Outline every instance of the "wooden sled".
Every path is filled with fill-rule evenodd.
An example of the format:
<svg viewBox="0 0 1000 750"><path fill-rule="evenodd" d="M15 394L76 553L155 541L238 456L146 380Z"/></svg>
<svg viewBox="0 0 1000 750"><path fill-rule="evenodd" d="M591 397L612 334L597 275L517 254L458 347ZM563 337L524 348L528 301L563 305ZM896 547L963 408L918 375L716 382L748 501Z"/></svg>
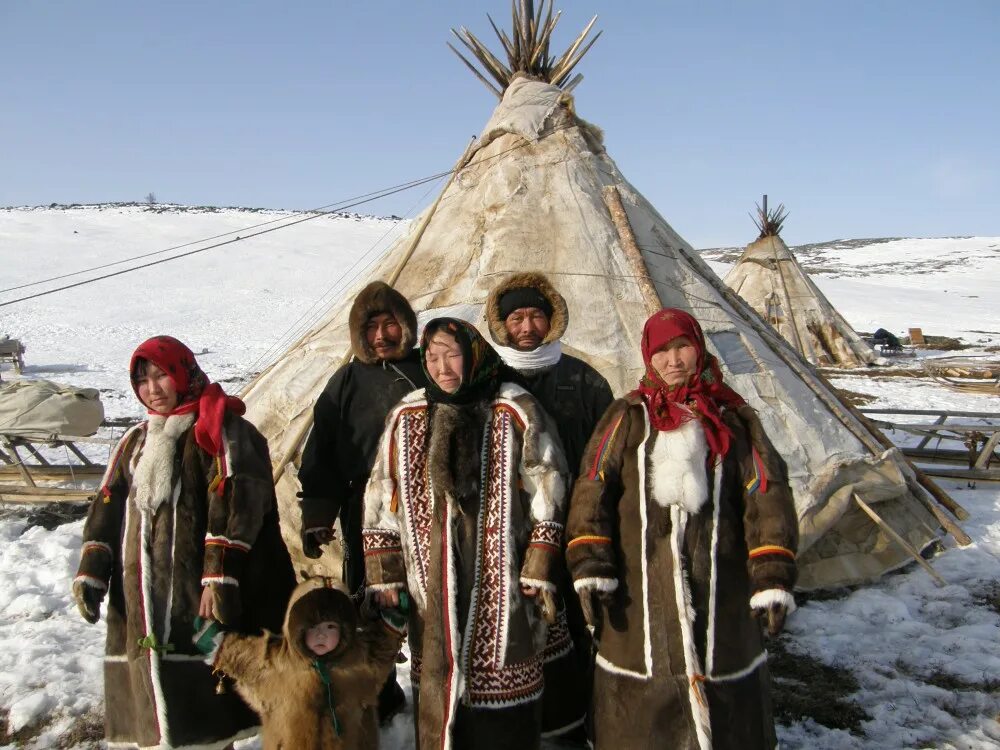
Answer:
<svg viewBox="0 0 1000 750"><path fill-rule="evenodd" d="M921 464L925 473L936 476L977 480L1000 481L1000 413L987 412L866 408L860 410L874 424L884 431L897 430L921 437L918 445L900 448L904 455ZM884 418L884 416L904 415L930 418L925 422L903 422ZM943 441L963 444L964 450L956 447L940 448ZM964 464L966 468L946 468L940 464ZM980 423L970 424L968 419L978 419ZM934 447L928 447L932 440L936 442ZM947 421L962 418L963 422ZM871 417L881 414L882 418Z"/></svg>
<svg viewBox="0 0 1000 750"><path fill-rule="evenodd" d="M116 438L87 437L59 435L36 435L0 432L0 501L30 503L77 502L90 500L97 491L97 487L106 467L90 459L80 448L80 444L98 444L113 447L117 442ZM65 462L56 462L52 457L53 449L61 449L66 458ZM65 483L73 483L76 487L65 487Z"/></svg>

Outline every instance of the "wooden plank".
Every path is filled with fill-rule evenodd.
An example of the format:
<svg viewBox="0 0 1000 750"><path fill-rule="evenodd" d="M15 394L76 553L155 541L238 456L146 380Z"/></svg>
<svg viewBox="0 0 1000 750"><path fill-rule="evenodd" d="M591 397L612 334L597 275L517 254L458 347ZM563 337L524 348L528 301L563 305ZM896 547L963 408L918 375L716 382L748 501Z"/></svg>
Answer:
<svg viewBox="0 0 1000 750"><path fill-rule="evenodd" d="M901 449L907 457L921 463L933 463L960 464L967 467L969 456L968 450L937 448L920 448L913 447Z"/></svg>
<svg viewBox="0 0 1000 750"><path fill-rule="evenodd" d="M932 466L924 468L924 472L929 475L947 478L952 478L972 480L1000 481L1000 469L982 469L954 468L936 467Z"/></svg>
<svg viewBox="0 0 1000 750"><path fill-rule="evenodd" d="M951 432L964 434L973 432L992 433L1000 431L1000 424L990 425L922 423L909 423L887 422L880 420L871 420L877 424L886 424L891 428L906 431L913 431L930 432L934 434Z"/></svg>
<svg viewBox="0 0 1000 750"><path fill-rule="evenodd" d="M56 434L8 432L0 432L0 438L11 440L25 441L37 444L54 445L59 445L66 442L97 444L113 446L118 444L121 438L104 438L93 436L76 436Z"/></svg>
<svg viewBox="0 0 1000 750"><path fill-rule="evenodd" d="M81 460L85 466L93 466L94 464L72 441L65 441L62 445L66 448Z"/></svg>
<svg viewBox="0 0 1000 750"><path fill-rule="evenodd" d="M1000 413L996 412L961 411L914 409L889 409L867 408L860 408L859 411L864 414L902 414L936 416L948 416L952 417L957 416L971 417L994 418L1000 419Z"/></svg>
<svg viewBox="0 0 1000 750"><path fill-rule="evenodd" d="M995 432L985 444L980 452L977 460L974 467L979 470L986 470L994 452L1000 439L1000 432Z"/></svg>
<svg viewBox="0 0 1000 750"><path fill-rule="evenodd" d="M861 509L894 541L910 554L912 558L922 566L932 577L938 587L943 587L948 584L921 555L915 548L885 522L858 494L854 492L853 497Z"/></svg>
<svg viewBox="0 0 1000 750"><path fill-rule="evenodd" d="M926 435L921 441L916 448L923 448L933 439L933 435ZM941 414L935 421L935 424L943 424L947 419L949 415L945 414Z"/></svg>
<svg viewBox="0 0 1000 750"><path fill-rule="evenodd" d="M97 489L74 489L39 487L27 487L15 485L0 484L0 496L27 497L35 497L55 499L64 498L71 498L80 499L93 497L96 493Z"/></svg>
<svg viewBox="0 0 1000 750"><path fill-rule="evenodd" d="M30 487L34 487L35 483L32 478L28 470L23 463L15 445L5 438L0 435L0 440L10 452L14 459L14 462L25 484Z"/></svg>
<svg viewBox="0 0 1000 750"><path fill-rule="evenodd" d="M57 481L69 481L75 478L101 477L105 471L105 467L97 465L85 466L52 465L47 467L32 467L31 475L36 482ZM0 466L0 479L5 480L22 476L15 465Z"/></svg>

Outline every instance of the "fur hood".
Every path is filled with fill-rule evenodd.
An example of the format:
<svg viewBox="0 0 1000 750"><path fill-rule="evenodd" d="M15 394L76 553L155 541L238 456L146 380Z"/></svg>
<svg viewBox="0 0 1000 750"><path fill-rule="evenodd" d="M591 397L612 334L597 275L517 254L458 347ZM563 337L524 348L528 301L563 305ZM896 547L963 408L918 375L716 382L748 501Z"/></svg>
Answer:
<svg viewBox="0 0 1000 750"><path fill-rule="evenodd" d="M511 275L491 290L484 307L484 313L491 336L497 344L507 347L513 346L503 320L500 315L500 296L513 289L529 287L537 289L549 302L553 309L550 321L550 331L541 344L547 344L559 339L564 335L568 325L568 309L565 299L552 285L546 276L538 272L524 272Z"/></svg>
<svg viewBox="0 0 1000 750"><path fill-rule="evenodd" d="M283 628L283 634L291 650L309 661L315 658L307 651L304 640L305 631L321 622L328 621L338 622L341 627L341 639L336 649L327 655L326 659L334 658L350 649L353 643L357 626L357 614L353 603L349 595L341 584L325 577L316 577L307 579L296 587L290 598Z"/></svg>
<svg viewBox="0 0 1000 750"><path fill-rule="evenodd" d="M401 358L411 350L415 344L417 327L416 314L404 296L384 282L375 281L364 287L355 299L350 311L349 318L352 352L359 361L368 364L375 364L379 359L368 343L365 334L365 326L371 317L380 313L391 313L397 320L402 330L402 335L397 358Z"/></svg>

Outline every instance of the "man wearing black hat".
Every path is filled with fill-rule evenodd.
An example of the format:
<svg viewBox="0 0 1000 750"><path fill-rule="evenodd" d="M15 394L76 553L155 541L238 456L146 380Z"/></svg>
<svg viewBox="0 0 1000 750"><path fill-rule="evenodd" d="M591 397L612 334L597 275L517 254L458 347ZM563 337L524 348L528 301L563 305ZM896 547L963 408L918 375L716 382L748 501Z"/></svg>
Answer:
<svg viewBox="0 0 1000 750"><path fill-rule="evenodd" d="M490 332L504 361L521 374L529 390L555 421L570 470L570 486L575 478L588 440L613 398L609 384L599 372L582 360L562 352L560 340L568 326L567 302L542 273L526 272L510 276L491 291L486 302L485 314ZM553 655L545 665L546 690L543 699L543 731L545 735L583 746L585 739L582 729L583 719L590 697L591 640L567 575L562 590L570 635L576 653L565 654L568 644L555 643L551 632L547 651ZM567 669L566 659L575 662Z"/></svg>

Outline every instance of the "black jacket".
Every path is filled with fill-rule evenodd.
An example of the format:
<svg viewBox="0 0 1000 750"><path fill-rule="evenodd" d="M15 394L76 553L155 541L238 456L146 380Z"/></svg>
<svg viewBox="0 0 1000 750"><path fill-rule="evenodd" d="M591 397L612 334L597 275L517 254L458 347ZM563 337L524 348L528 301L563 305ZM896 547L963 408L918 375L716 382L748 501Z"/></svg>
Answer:
<svg viewBox="0 0 1000 750"><path fill-rule="evenodd" d="M572 479L580 472L580 462L592 433L605 411L614 399L608 382L598 371L582 360L564 353L555 365L539 370L523 370L519 371L532 395L539 401L555 422L562 442Z"/></svg>
<svg viewBox="0 0 1000 750"><path fill-rule="evenodd" d="M360 531L364 490L374 461L387 414L403 396L427 383L420 363L418 351L414 349L401 360L368 364L355 359L337 370L320 395L314 408L314 425L304 447L300 469L302 528L330 528L339 515L344 536L346 581L352 592L362 583L364 572Z"/></svg>

